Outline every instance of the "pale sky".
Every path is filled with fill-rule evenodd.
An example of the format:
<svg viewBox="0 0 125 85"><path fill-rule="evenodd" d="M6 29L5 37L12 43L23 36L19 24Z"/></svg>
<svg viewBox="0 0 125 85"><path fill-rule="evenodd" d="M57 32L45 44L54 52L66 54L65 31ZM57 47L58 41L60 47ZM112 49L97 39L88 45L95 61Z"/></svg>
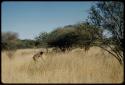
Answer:
<svg viewBox="0 0 125 85"><path fill-rule="evenodd" d="M79 22L84 21L86 20L88 15L88 11L90 8L93 2L87 1L78 1L72 2L74 1L68 2L59 2L55 1L51 2L47 1L48 2L38 1L18 1L6 1L2 2L2 32L13 31L11 32L16 32L19 34L19 38L22 39L33 39L41 32L49 32L53 30L58 27L62 27L66 25L71 25Z"/></svg>

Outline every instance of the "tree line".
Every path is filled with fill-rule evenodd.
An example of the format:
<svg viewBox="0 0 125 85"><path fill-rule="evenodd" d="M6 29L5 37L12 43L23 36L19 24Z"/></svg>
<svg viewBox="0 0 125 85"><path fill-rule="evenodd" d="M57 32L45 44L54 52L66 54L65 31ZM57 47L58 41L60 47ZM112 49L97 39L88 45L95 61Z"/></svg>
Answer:
<svg viewBox="0 0 125 85"><path fill-rule="evenodd" d="M102 36L102 30L98 28L95 27L97 26L93 26L86 23L78 23L80 24L70 25L69 25L62 27L56 29L51 32L47 33L48 32L42 32L38 34L39 35L35 37L34 40L26 39L22 40L18 38L18 34L14 32L3 32L2 35L2 49L5 50L10 49L29 48L42 48L40 47L45 48L56 47L62 50L63 51L70 49L72 47L84 47L86 46L86 42L87 43L93 44L91 43L97 41L97 39L100 37L98 36Z"/></svg>
<svg viewBox="0 0 125 85"><path fill-rule="evenodd" d="M22 40L18 38L18 33L13 32L9 31L10 32L2 32L2 43L1 41L2 45L2 50L11 50L23 48L33 48L35 45L35 41L34 40L26 39Z"/></svg>

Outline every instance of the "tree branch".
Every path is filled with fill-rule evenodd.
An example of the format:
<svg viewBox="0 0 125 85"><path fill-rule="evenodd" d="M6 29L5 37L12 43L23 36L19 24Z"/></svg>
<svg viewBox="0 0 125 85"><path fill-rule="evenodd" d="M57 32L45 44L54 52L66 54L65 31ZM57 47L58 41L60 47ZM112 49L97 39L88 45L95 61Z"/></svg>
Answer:
<svg viewBox="0 0 125 85"><path fill-rule="evenodd" d="M103 49L108 52L112 55L118 60L120 64L123 64L123 61L118 57L110 51L103 47L99 45L95 45Z"/></svg>

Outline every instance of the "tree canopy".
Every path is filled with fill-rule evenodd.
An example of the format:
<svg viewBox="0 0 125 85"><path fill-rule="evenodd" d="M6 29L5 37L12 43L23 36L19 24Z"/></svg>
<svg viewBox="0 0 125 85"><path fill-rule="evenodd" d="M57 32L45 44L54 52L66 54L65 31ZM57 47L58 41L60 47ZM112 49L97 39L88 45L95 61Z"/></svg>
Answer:
<svg viewBox="0 0 125 85"><path fill-rule="evenodd" d="M97 2L94 6L91 7L90 11L89 22L94 25L99 27L110 32L112 36L111 36L110 40L111 40L113 47L110 46L111 43L108 41L106 41L110 39L107 39L100 38L101 40L99 41L103 42L99 45L102 49L103 48L116 57L120 62L121 64L123 61L123 55L122 53L123 49L122 45L124 36L123 37L124 23L124 4L122 2L114 1L105 1L101 2ZM110 48L113 52L110 51L105 48L106 46L110 47Z"/></svg>

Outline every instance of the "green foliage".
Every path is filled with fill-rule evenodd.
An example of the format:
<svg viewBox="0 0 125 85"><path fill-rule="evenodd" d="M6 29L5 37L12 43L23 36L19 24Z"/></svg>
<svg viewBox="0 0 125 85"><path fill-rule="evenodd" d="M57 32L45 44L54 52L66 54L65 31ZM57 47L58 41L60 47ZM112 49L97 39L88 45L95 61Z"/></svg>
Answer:
<svg viewBox="0 0 125 85"><path fill-rule="evenodd" d="M103 42L99 45L102 47L102 45L104 49L106 46L110 47L113 52L109 51L107 51L114 55L117 55L114 57L118 57L117 58L120 62L120 64L123 60L123 54L122 56L121 51L123 51L122 42L123 44L123 40L124 36L123 38L124 24L124 17L123 19L124 11L124 4L122 2L110 1L107 2L105 1L101 2L97 2L96 5L92 6L90 10L90 15L89 17L91 24L95 25L105 30L108 30L111 34L112 35L111 38L107 39L103 38L105 37L100 37L101 40L99 41ZM112 45L113 45L113 47L109 46ZM110 40L112 41L109 41Z"/></svg>
<svg viewBox="0 0 125 85"><path fill-rule="evenodd" d="M33 40L27 39L23 39L25 40L18 40L18 44L17 47L20 48L34 48L35 46L35 41Z"/></svg>
<svg viewBox="0 0 125 85"><path fill-rule="evenodd" d="M2 35L2 50L9 50L7 51L11 50L15 50L21 48L31 48L35 47L35 43L37 43L33 40L29 40L29 39L22 40L18 39L18 34L14 32L3 32Z"/></svg>
<svg viewBox="0 0 125 85"><path fill-rule="evenodd" d="M15 50L16 48L18 36L18 34L14 32L3 32L2 35L2 49L5 50L3 49L10 50Z"/></svg>
<svg viewBox="0 0 125 85"><path fill-rule="evenodd" d="M43 32L41 33L36 37L35 38L36 43L35 43L37 47L47 47L47 42L46 44L48 37L48 33L47 32Z"/></svg>
<svg viewBox="0 0 125 85"><path fill-rule="evenodd" d="M59 48L63 51L68 50L73 47L79 47L79 46L84 48L85 47L87 46L90 47L90 43L91 44L96 41L99 37L100 36L102 36L102 30L93 25L91 25L84 23L80 23L78 24L65 26L62 28L58 28L53 31L49 33L40 33L39 36L38 36L35 38L38 43L39 41L38 46L47 47L55 47Z"/></svg>

